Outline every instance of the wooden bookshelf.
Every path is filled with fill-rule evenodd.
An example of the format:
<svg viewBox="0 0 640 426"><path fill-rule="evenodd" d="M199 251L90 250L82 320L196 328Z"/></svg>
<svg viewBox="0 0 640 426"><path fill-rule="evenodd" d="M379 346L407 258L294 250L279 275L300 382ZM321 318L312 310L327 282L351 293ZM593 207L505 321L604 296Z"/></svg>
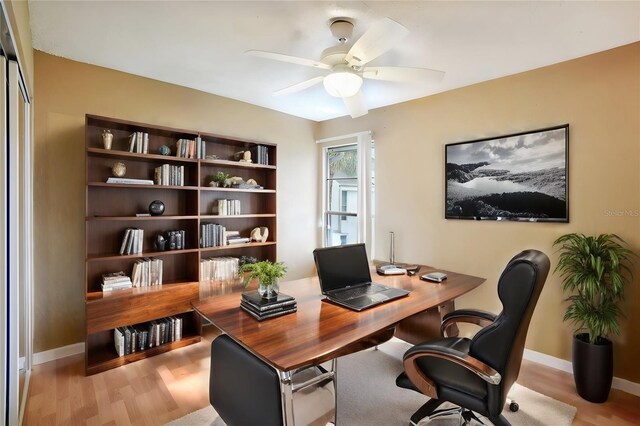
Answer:
<svg viewBox="0 0 640 426"><path fill-rule="evenodd" d="M85 298L86 302L85 373L93 374L200 341L201 325L199 317L192 309L191 302L200 298L200 263L202 259L221 256L251 256L263 260L276 260L277 238L276 190L277 146L266 142L245 140L190 130L172 128L92 115L87 115L85 129L86 151L86 203ZM137 325L170 316L180 317L183 321L182 339L119 357L114 347L113 328ZM102 292L100 284L103 273L123 271L129 276L137 259L156 257L163 261L163 285ZM229 230L236 230L246 238L254 227L268 227L269 241L200 248L200 224L220 223ZM184 166L184 186L123 184L107 183L114 162L124 162L127 168L126 178L154 180L154 169L163 164ZM264 189L225 188L209 186L211 176L219 171L255 181ZM183 158L174 156L178 139L192 140L199 136L204 141L207 156L213 154L218 158ZM177 229L185 230L186 235L184 249L159 251L153 247L156 234ZM126 228L144 229L143 253L123 255L118 253ZM270 164L243 163L234 160L234 153L253 148L258 145L266 147ZM219 199L240 199L241 215L218 215L215 208ZM129 152L129 136L135 132L147 132L148 136L148 153ZM161 200L166 206L162 216L135 216L139 213L148 213L148 205L155 200ZM102 130L108 130L114 135L111 150L103 149ZM171 155L161 155L158 150L163 144L171 149Z"/></svg>

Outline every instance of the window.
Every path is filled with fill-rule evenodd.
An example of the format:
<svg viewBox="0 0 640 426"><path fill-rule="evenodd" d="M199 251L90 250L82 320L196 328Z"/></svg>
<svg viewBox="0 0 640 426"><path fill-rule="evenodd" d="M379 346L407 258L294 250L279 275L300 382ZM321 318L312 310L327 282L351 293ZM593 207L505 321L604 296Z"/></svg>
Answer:
<svg viewBox="0 0 640 426"><path fill-rule="evenodd" d="M373 185L373 145L369 131L358 134L318 142L340 141L342 145L326 146L323 150L323 241L324 246L332 246L364 242L367 246L368 253L372 252L371 232L372 214L371 204Z"/></svg>

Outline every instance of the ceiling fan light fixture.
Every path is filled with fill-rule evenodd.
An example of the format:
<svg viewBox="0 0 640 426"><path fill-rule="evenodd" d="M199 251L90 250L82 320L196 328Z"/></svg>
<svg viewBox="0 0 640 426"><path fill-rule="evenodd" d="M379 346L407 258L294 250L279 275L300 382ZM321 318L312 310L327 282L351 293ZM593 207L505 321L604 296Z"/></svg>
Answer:
<svg viewBox="0 0 640 426"><path fill-rule="evenodd" d="M326 90L331 96L338 97L350 97L355 95L359 91L363 81L359 75L355 73L347 71L340 71L336 72L332 72L324 78L323 83Z"/></svg>

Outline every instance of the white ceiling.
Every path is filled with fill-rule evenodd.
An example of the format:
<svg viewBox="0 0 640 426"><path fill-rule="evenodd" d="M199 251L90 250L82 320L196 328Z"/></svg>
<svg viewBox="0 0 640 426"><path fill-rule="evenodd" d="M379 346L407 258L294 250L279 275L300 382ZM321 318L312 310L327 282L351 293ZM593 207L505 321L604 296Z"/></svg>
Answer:
<svg viewBox="0 0 640 426"><path fill-rule="evenodd" d="M423 67L446 71L443 81L435 85L365 80L362 91L370 109L393 104L571 59L640 40L640 2L493 2L369 1L365 2L305 1L36 1L29 2L34 48L55 55L151 78L250 103L316 121L347 115L342 101L327 94L321 85L288 96L272 97L271 92L322 74L322 70L268 60L242 54L248 49L264 50L319 60L322 50L336 44L328 28L329 19L336 17L350 17L355 23L353 42L377 19L389 17L407 27L411 33L395 47L368 65Z"/></svg>

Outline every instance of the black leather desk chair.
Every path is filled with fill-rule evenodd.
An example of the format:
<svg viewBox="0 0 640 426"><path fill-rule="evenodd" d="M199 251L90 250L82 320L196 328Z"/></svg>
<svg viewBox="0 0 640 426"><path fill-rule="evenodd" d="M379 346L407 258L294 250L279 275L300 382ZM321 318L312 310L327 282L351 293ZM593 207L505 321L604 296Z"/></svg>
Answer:
<svg viewBox="0 0 640 426"><path fill-rule="evenodd" d="M404 356L404 372L395 380L398 386L420 392L432 398L411 416L411 423L415 425L426 417L435 418L438 406L447 401L466 409L465 420L474 412L485 416L495 425L510 425L501 413L505 404L508 392L518 376L528 327L536 304L549 272L550 262L545 254L536 250L526 250L512 258L498 281L498 294L504 310L498 315L476 310L458 310L450 313L443 318L441 330L445 336L448 327L458 322L466 322L484 326L472 339L447 337L417 345L407 351Z"/></svg>

